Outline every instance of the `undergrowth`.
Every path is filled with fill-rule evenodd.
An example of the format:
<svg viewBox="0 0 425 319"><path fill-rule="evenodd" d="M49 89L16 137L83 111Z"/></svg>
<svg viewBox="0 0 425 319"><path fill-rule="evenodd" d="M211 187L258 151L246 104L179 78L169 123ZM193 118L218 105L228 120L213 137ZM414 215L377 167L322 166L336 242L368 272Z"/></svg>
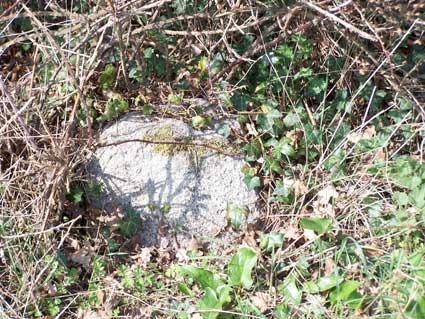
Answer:
<svg viewBox="0 0 425 319"><path fill-rule="evenodd" d="M0 94L0 317L9 318L107 318L112 317L183 318L425 318L425 181L424 146L425 86L424 5L419 1L402 2L370 1L183 1L1 1L0 6ZM247 164L243 170L248 188L258 192L263 213L258 225L243 225L244 209L228 207L229 222L239 235L237 241L208 249L194 239L188 247L142 247L138 239L143 225L138 213L118 208L111 214L89 206L86 196L99 196L103 186L87 180L84 167L97 144L96 132L129 111L138 111L149 117L181 117L196 129L208 128L213 119L226 118L233 124L222 124L219 133L241 144ZM200 96L218 106L208 111L192 101ZM166 206L157 208L163 213L170 209Z"/></svg>

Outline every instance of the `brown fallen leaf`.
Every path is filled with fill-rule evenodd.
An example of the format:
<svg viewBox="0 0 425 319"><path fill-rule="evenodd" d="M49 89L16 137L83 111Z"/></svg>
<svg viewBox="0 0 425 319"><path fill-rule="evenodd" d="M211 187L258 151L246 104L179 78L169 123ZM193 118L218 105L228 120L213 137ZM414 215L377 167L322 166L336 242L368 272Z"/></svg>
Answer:
<svg viewBox="0 0 425 319"><path fill-rule="evenodd" d="M131 256L131 257L138 265L142 266L142 268L146 267L149 262L151 261L153 247L144 247L140 249L140 252L135 255Z"/></svg>
<svg viewBox="0 0 425 319"><path fill-rule="evenodd" d="M300 231L298 227L292 224L283 230L285 237L285 238L290 239L296 240L300 238L301 236L301 235Z"/></svg>
<svg viewBox="0 0 425 319"><path fill-rule="evenodd" d="M331 258L326 258L325 262L324 271L324 275L327 276L328 276L334 273L335 271L335 263L333 259Z"/></svg>
<svg viewBox="0 0 425 319"><path fill-rule="evenodd" d="M294 193L296 197L298 197L307 193L308 192L308 188L307 187L303 182L299 180L295 180L293 184Z"/></svg>
<svg viewBox="0 0 425 319"><path fill-rule="evenodd" d="M82 249L76 251L70 255L70 257L71 261L75 263L83 266L86 270L90 270L91 266L91 260L94 255L94 254L91 250L86 248L82 248Z"/></svg>
<svg viewBox="0 0 425 319"><path fill-rule="evenodd" d="M374 126L369 126L363 131L357 131L349 133L347 137L347 140L352 143L355 144L362 140L369 139L370 139L375 135L376 131Z"/></svg>
<svg viewBox="0 0 425 319"><path fill-rule="evenodd" d="M178 248L176 252L176 259L180 262L185 262L189 261L189 257L187 255L187 250L183 248Z"/></svg>
<svg viewBox="0 0 425 319"><path fill-rule="evenodd" d="M250 298L251 301L254 306L258 308L261 312L265 312L268 308L269 300L270 302L270 297L268 293L261 292L257 292L255 295Z"/></svg>
<svg viewBox="0 0 425 319"><path fill-rule="evenodd" d="M201 250L203 246L202 242L197 236L193 235L191 239L187 245L187 250L190 251L196 251Z"/></svg>
<svg viewBox="0 0 425 319"><path fill-rule="evenodd" d="M79 308L77 314L77 319L104 319L111 318L111 311L105 310L100 310L96 311L85 309L83 309Z"/></svg>
<svg viewBox="0 0 425 319"><path fill-rule="evenodd" d="M339 195L335 188L332 184L330 184L328 185L320 191L317 193L318 199L321 204L328 204L331 198L337 199Z"/></svg>

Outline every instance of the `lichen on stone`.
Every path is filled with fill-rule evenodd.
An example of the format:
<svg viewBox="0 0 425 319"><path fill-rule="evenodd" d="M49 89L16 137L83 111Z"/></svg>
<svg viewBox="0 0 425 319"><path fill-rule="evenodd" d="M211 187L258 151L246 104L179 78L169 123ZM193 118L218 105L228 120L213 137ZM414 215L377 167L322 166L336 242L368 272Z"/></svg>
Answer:
<svg viewBox="0 0 425 319"><path fill-rule="evenodd" d="M153 147L153 151L160 154L171 156L182 153L199 156L204 156L214 151L213 149L200 145L193 145L193 143L205 144L218 149L231 153L238 154L236 148L223 138L216 137L207 139L197 140L189 136L182 136L182 134L174 132L171 125L165 125L155 129L152 133L145 134L142 138L155 142L178 141L189 143L187 144L175 144L171 143L167 144L155 144Z"/></svg>
<svg viewBox="0 0 425 319"><path fill-rule="evenodd" d="M153 142L180 141L192 142L194 140L187 136L180 136L174 132L171 125L164 125L158 128L157 128L151 133L146 134L142 137ZM191 145L181 144L175 144L169 143L171 144L154 144L153 149L156 153L167 155L174 155L180 153L185 153L190 151Z"/></svg>

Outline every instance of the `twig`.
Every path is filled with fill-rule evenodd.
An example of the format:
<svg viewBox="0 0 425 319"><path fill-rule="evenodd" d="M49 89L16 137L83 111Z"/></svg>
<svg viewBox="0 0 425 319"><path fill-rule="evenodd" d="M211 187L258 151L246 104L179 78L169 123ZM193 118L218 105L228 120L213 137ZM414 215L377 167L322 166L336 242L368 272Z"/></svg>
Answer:
<svg viewBox="0 0 425 319"><path fill-rule="evenodd" d="M264 50L274 46L287 39L290 35L307 30L318 22L320 18L316 18L311 21L303 24L296 28L296 29L289 32L283 33L278 36L274 39L268 42L261 46L256 45L257 41L250 48L240 59L236 60L224 69L215 75L212 79L209 84L209 88L211 88L224 74L228 73L227 78L226 76L226 81L229 81L232 77L238 65L242 64L246 59Z"/></svg>
<svg viewBox="0 0 425 319"><path fill-rule="evenodd" d="M65 133L64 144L66 145L71 130L74 125L75 117L77 112L78 104L79 106L78 100L80 100L84 108L86 115L86 121L90 139L89 144L91 141L93 136L92 129L92 125L91 120L89 114L89 107L84 96L76 77L73 69L67 58L63 52L57 44L55 40L49 32L49 29L41 23L39 19L32 14L31 10L24 4L21 5L28 14L29 14L31 18L47 37L54 48L58 52L65 63L69 75L72 82L74 86L77 91L77 98L72 109L70 117L69 124Z"/></svg>
<svg viewBox="0 0 425 319"><path fill-rule="evenodd" d="M120 52L121 66L123 73L124 79L128 90L130 87L130 82L128 78L126 65L125 60L125 47L123 41L122 31L122 27L120 22L117 16L117 12L114 3L114 1L110 0L108 1L112 9L114 18L114 23L116 24L117 28L118 41L119 45Z"/></svg>
<svg viewBox="0 0 425 319"><path fill-rule="evenodd" d="M64 227L68 225L72 225L81 218L81 215L67 222L50 228L45 230L31 233L28 233L16 235L12 235L0 236L0 238L5 239L14 239L40 235L59 229Z"/></svg>
<svg viewBox="0 0 425 319"><path fill-rule="evenodd" d="M169 145L185 145L190 146L201 147L213 150L221 154L232 157L235 157L237 154L229 152L207 143L193 142L181 140L160 140L138 139L130 139L126 140L123 140L115 142L105 143L101 143L96 146L98 147L102 147L115 146L127 143L134 143L134 142L150 144Z"/></svg>
<svg viewBox="0 0 425 319"><path fill-rule="evenodd" d="M16 117L25 134L25 137L26 141L30 143L32 147L36 150L38 150L37 146L30 136L31 136L30 132L27 125L24 120L20 115L20 111L17 107L12 97L8 91L6 86L1 76L0 77L0 90L6 98L15 114L14 116ZM29 99L30 103L32 102L32 99ZM25 108L29 105L25 105L24 108Z"/></svg>
<svg viewBox="0 0 425 319"><path fill-rule="evenodd" d="M349 30L353 32L366 39L373 41L377 41L376 37L373 36L361 30L345 21L338 17L334 14L327 11L308 1L303 0L299 1L302 3L311 9L312 9L331 19L347 28Z"/></svg>

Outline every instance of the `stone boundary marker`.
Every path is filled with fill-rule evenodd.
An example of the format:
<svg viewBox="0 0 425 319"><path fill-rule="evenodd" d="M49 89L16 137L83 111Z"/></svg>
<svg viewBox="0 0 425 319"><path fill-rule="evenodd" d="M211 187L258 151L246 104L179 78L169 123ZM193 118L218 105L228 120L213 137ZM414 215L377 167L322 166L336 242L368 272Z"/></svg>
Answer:
<svg viewBox="0 0 425 319"><path fill-rule="evenodd" d="M158 245L164 233L158 228L165 223L168 227L168 234L174 233L183 246L193 235L208 237L213 237L217 230L227 225L226 214L228 205L248 208L247 222L253 221L259 214L256 208L257 194L253 191L249 191L243 181L242 167L244 163L241 157L224 155L210 149L191 145L151 144L135 142L102 147L97 149L87 168L90 180L103 183L103 190L100 198L89 197L93 206L111 211L114 206L119 206L125 209L133 209L140 214L142 219L141 238L144 245ZM149 120L137 113L129 113L102 131L100 139L111 143L133 139L174 140L213 145L216 148L230 150L232 147L224 137L211 130L203 131L196 131L180 120L170 119Z"/></svg>

